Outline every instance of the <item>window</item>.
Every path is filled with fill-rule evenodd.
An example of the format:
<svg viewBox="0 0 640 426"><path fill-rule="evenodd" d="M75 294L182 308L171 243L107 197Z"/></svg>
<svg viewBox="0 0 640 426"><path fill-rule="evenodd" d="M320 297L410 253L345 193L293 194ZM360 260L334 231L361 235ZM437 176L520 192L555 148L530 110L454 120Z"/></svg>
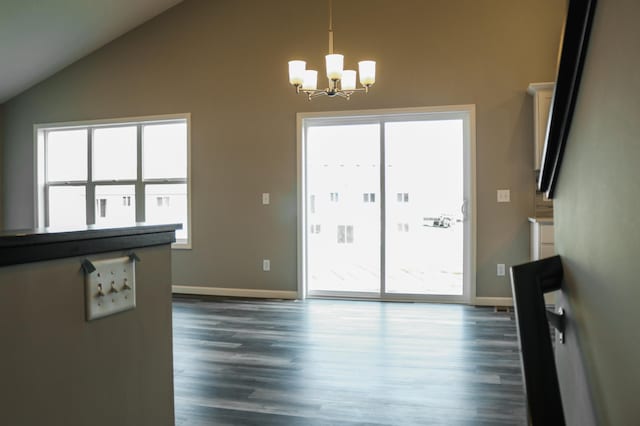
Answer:
<svg viewBox="0 0 640 426"><path fill-rule="evenodd" d="M402 233L402 232L406 233L409 232L409 224L407 223L397 223L397 231Z"/></svg>
<svg viewBox="0 0 640 426"><path fill-rule="evenodd" d="M397 202L402 203L408 203L409 201L409 193L397 193Z"/></svg>
<svg viewBox="0 0 640 426"><path fill-rule="evenodd" d="M99 213L99 217L104 218L106 217L106 206L107 200L105 199L99 199L98 202Z"/></svg>
<svg viewBox="0 0 640 426"><path fill-rule="evenodd" d="M338 244L345 244L343 243L352 244L354 241L354 229L353 225L338 225L338 231L337 240Z"/></svg>
<svg viewBox="0 0 640 426"><path fill-rule="evenodd" d="M176 248L190 248L189 114L146 119L126 119L117 121L35 126L38 137L38 213L40 226L55 227L69 227L93 224L104 226L130 225L136 222L157 223L182 223L183 229L176 231Z"/></svg>

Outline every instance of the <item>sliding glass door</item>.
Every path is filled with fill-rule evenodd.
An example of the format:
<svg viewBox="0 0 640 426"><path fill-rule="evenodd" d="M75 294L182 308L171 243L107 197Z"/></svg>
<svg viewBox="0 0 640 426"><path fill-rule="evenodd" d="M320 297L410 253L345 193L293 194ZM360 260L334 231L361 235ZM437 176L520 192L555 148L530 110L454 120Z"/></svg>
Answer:
<svg viewBox="0 0 640 426"><path fill-rule="evenodd" d="M463 295L463 219L462 207L464 202L463 189L463 120L459 119L444 120L423 120L385 123L385 184L386 192L385 292L393 294L434 295Z"/></svg>
<svg viewBox="0 0 640 426"><path fill-rule="evenodd" d="M378 124L311 125L307 131L307 159L306 163L307 193L305 206L307 221L306 231L307 249L308 289L310 293L354 293L374 295L379 294L380 280L380 151L379 147L380 129Z"/></svg>
<svg viewBox="0 0 640 426"><path fill-rule="evenodd" d="M472 225L471 221L473 148L472 141L473 106L437 109L417 109L331 114L299 114L300 259L300 290L303 296L359 297L389 299L468 301L471 287Z"/></svg>

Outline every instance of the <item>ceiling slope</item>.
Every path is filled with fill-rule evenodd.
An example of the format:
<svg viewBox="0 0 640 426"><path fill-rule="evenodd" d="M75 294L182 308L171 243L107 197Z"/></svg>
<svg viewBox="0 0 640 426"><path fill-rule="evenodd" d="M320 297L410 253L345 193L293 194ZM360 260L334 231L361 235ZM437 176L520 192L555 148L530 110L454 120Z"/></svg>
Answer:
<svg viewBox="0 0 640 426"><path fill-rule="evenodd" d="M183 0L0 0L0 104L52 75L60 70L178 3Z"/></svg>

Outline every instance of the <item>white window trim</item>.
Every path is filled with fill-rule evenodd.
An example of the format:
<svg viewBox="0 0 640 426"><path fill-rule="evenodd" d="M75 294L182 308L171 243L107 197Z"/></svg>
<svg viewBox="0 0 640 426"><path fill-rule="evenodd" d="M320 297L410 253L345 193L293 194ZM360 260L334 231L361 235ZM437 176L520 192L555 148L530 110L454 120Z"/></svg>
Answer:
<svg viewBox="0 0 640 426"><path fill-rule="evenodd" d="M172 244L172 249L192 249L192 231L193 227L192 216L192 205L191 200L192 196L191 173L191 113L171 114L120 118L93 120L34 124L34 155L33 159L34 181L34 222L39 229L45 226L44 195L45 181L44 168L45 160L44 131L56 128L93 127L104 125L151 124L155 122L174 120L185 120L187 124L187 222L187 238L185 242L176 242Z"/></svg>

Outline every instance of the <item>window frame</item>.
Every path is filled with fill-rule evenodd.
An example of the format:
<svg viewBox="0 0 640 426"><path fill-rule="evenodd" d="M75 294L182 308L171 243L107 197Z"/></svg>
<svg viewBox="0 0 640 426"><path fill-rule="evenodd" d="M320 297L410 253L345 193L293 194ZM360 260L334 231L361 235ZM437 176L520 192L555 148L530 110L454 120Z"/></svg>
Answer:
<svg viewBox="0 0 640 426"><path fill-rule="evenodd" d="M135 212L136 222L145 222L145 191L147 186L157 184L187 184L187 238L179 240L172 244L173 249L192 249L192 243L191 172L191 113L186 113L162 115L70 122L34 124L34 133L35 152L34 159L35 182L34 201L34 222L39 228L48 226L49 208L49 188L59 186L84 186L86 193L86 205L87 225L94 224L97 212L95 192L96 186L115 185L133 185L135 189ZM187 129L187 171L186 178L164 178L144 179L142 167L143 160L142 156L143 150L142 132L143 126L168 124L172 123L185 122ZM93 134L96 129L104 128L127 127L136 126L136 141L137 163L136 179L94 180L92 175L93 161ZM87 128L87 180L65 181L48 181L46 174L46 164L47 134L52 131Z"/></svg>
<svg viewBox="0 0 640 426"><path fill-rule="evenodd" d="M297 278L298 298L303 299L309 297L336 297L404 301L426 301L442 303L462 303L473 304L483 298L476 296L477 201L476 180L476 108L474 104L459 105L340 111L300 112L296 114L297 154L296 164L297 174ZM312 126L352 124L392 123L396 121L403 121L440 119L461 118L465 124L463 158L464 166L464 200L461 210L465 217L464 224L465 245L463 257L464 261L463 292L462 296L440 295L410 295L386 293L384 282L380 294L322 292L309 295L307 286L308 282L307 272L307 238L304 231L308 219L305 205L307 194L306 145L307 129ZM380 194L381 211L385 210L385 203L392 201L390 195ZM381 233L383 240L385 231L383 226Z"/></svg>

